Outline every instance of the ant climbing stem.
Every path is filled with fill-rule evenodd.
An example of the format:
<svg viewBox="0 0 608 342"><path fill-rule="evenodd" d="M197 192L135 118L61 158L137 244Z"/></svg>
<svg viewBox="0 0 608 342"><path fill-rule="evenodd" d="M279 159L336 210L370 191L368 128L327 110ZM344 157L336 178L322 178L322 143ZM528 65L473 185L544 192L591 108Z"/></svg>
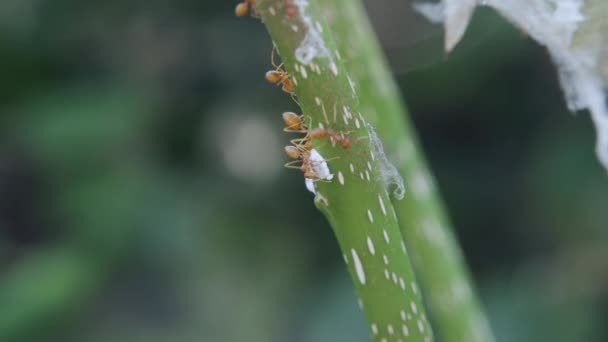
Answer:
<svg viewBox="0 0 608 342"><path fill-rule="evenodd" d="M312 138L304 121L304 115L298 115L292 112L284 112L283 117L285 125L284 132L301 133L306 135L303 137L290 140L291 145L285 146L285 152L289 158L294 159L284 165L286 168L297 169L303 172L308 189L314 189L313 183L320 180L329 181L334 177L330 172L325 159L313 148L312 142Z"/></svg>
<svg viewBox="0 0 608 342"><path fill-rule="evenodd" d="M339 133L330 129L320 128L309 130L305 120L305 114L299 115L292 112L283 112L282 117L285 125L283 132L304 134L304 136L290 140L291 145L285 146L284 150L286 154L292 161L286 163L284 166L291 169L297 169L303 172L307 187L310 191L315 192L314 183L318 181L330 181L333 177L328 166L328 161L339 157L325 159L313 146L313 139L323 139L329 137L332 139L332 143L338 141L345 150L351 146L351 140L346 137L344 133Z"/></svg>
<svg viewBox="0 0 608 342"><path fill-rule="evenodd" d="M303 137L290 140L293 145L301 149L310 150L313 148L311 135L310 137L308 129L304 121L304 115L298 115L292 112L283 112L283 118L285 125L282 131L289 133L301 133L306 135Z"/></svg>
<svg viewBox="0 0 608 342"><path fill-rule="evenodd" d="M309 131L304 121L304 115L298 115L292 112L284 112L282 116L285 124L283 131L293 133L305 133L306 137L291 140L294 145L300 145L304 144L312 147L312 143L311 139L322 139L329 137L340 144L344 149L348 149L352 145L352 141L349 138L345 137L345 133L338 133L330 129L318 128Z"/></svg>
<svg viewBox="0 0 608 342"><path fill-rule="evenodd" d="M296 159L283 165L287 168L302 170L306 179L314 182L319 181L329 181L333 178L333 174L330 173L327 163L329 160L338 158L325 159L314 149L307 150L296 146L286 146L285 149L286 154L291 158Z"/></svg>
<svg viewBox="0 0 608 342"><path fill-rule="evenodd" d="M291 95L295 102L295 85L289 77L289 73L283 69L283 63L277 65L275 61L275 51L277 47L273 46L271 57L271 62L275 70L271 70L266 73L265 77L267 81L278 86L281 85L283 91Z"/></svg>

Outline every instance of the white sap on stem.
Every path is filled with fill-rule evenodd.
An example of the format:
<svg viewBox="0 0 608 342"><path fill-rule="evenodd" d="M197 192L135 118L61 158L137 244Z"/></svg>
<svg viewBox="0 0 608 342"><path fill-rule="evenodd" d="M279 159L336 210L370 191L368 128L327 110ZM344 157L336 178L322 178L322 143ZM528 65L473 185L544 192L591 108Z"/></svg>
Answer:
<svg viewBox="0 0 608 342"><path fill-rule="evenodd" d="M475 7L481 5L492 7L500 14L525 31L530 36L548 49L558 69L560 81L570 110L589 109L597 132L596 152L601 163L608 169L608 110L606 89L608 88L608 37L608 25L603 24L608 16L608 2L604 0L445 0L438 4L419 2L413 7L434 22L444 20L446 32L445 45L447 51L451 50L462 38Z"/></svg>

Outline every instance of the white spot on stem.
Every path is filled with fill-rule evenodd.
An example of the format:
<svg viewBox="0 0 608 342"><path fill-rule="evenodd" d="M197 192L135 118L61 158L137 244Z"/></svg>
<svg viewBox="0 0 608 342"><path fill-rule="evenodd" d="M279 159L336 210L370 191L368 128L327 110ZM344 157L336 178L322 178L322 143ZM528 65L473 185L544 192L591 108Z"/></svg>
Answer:
<svg viewBox="0 0 608 342"><path fill-rule="evenodd" d="M378 199L382 214L385 216L387 215L386 207L385 206L382 198L381 195L378 195Z"/></svg>
<svg viewBox="0 0 608 342"><path fill-rule="evenodd" d="M367 240L367 242L368 248L371 254L371 255L375 255L375 249L374 244L371 238L368 235Z"/></svg>
<svg viewBox="0 0 608 342"><path fill-rule="evenodd" d="M425 329L424 330L424 325L422 321L420 320L418 320L417 323L418 328L421 333L423 333Z"/></svg>
<svg viewBox="0 0 608 342"><path fill-rule="evenodd" d="M330 68L333 74L336 76L338 75L338 69L336 64L332 61L331 63L330 61Z"/></svg>
<svg viewBox="0 0 608 342"><path fill-rule="evenodd" d="M412 300L412 302L410 302L410 304L413 314L417 314L417 311L418 313L416 302L415 304Z"/></svg>
<svg viewBox="0 0 608 342"><path fill-rule="evenodd" d="M356 274L360 283L365 286L366 280L366 279L362 263L361 262L358 255L354 249L351 249L351 252L355 269Z"/></svg>
<svg viewBox="0 0 608 342"><path fill-rule="evenodd" d="M322 111L324 118L325 122L329 125L330 124L325 107L323 103L321 103Z"/></svg>
<svg viewBox="0 0 608 342"><path fill-rule="evenodd" d="M345 181L344 182L344 177L341 171L339 171L338 174L338 180L341 185L344 185Z"/></svg>
<svg viewBox="0 0 608 342"><path fill-rule="evenodd" d="M306 79L307 79L307 72L305 67L301 67L300 69L300 73L301 73L303 78Z"/></svg>
<svg viewBox="0 0 608 342"><path fill-rule="evenodd" d="M322 24L321 26L320 22L316 21L318 22L315 22L315 25L317 29L319 32L320 33L324 32L323 31Z"/></svg>
<svg viewBox="0 0 608 342"><path fill-rule="evenodd" d="M350 74L347 78L352 91L353 95L356 95L355 82L350 78Z"/></svg>

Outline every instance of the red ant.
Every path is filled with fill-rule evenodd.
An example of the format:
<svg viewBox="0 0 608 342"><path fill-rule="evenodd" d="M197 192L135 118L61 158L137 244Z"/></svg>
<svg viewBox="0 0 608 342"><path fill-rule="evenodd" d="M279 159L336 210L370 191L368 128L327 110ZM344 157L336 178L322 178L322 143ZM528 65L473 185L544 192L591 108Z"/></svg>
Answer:
<svg viewBox="0 0 608 342"><path fill-rule="evenodd" d="M344 149L348 149L352 144L351 140L345 137L343 133L337 133L330 129L316 128L311 131L310 134L314 139L323 139L327 137L330 137L339 143Z"/></svg>
<svg viewBox="0 0 608 342"><path fill-rule="evenodd" d="M267 81L276 85L281 85L283 91L293 96L295 95L295 85L289 77L289 73L283 69L283 62L279 66L275 62L275 48L273 47L271 58L271 62L275 70L271 70L266 73L265 77Z"/></svg>

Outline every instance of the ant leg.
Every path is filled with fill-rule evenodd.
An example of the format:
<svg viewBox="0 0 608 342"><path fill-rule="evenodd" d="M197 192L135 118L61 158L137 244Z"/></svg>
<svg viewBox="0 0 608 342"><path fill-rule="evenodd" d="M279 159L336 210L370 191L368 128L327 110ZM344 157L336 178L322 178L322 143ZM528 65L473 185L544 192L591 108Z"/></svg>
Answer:
<svg viewBox="0 0 608 342"><path fill-rule="evenodd" d="M283 130L283 132L292 133L306 133L309 131L306 128L297 130L296 129L292 129L289 127L285 127Z"/></svg>
<svg viewBox="0 0 608 342"><path fill-rule="evenodd" d="M282 62L280 66L279 65L278 67L275 61L275 57L276 45L275 46L273 42L273 46L271 54L271 62L273 67L277 70L284 64Z"/></svg>
<svg viewBox="0 0 608 342"><path fill-rule="evenodd" d="M292 169L296 169L301 170L302 168L302 164L298 165L297 163L301 163L301 160L293 160L295 161L291 161L284 164L284 167Z"/></svg>
<svg viewBox="0 0 608 342"><path fill-rule="evenodd" d="M295 146L301 151L309 151L314 148L312 146L312 141L308 139L308 135L307 137L289 140Z"/></svg>
<svg viewBox="0 0 608 342"><path fill-rule="evenodd" d="M307 142L307 137L303 137L305 138L298 138L290 140L290 144L291 143L297 147L302 146Z"/></svg>
<svg viewBox="0 0 608 342"><path fill-rule="evenodd" d="M339 155L334 157L322 160L317 160L309 162L314 166L318 166L325 162L328 162L332 160L340 159Z"/></svg>
<svg viewBox="0 0 608 342"><path fill-rule="evenodd" d="M295 93L296 92L292 92L291 94L290 92L290 95L293 101L300 107L301 107L301 106L298 100L297 101L297 97Z"/></svg>

